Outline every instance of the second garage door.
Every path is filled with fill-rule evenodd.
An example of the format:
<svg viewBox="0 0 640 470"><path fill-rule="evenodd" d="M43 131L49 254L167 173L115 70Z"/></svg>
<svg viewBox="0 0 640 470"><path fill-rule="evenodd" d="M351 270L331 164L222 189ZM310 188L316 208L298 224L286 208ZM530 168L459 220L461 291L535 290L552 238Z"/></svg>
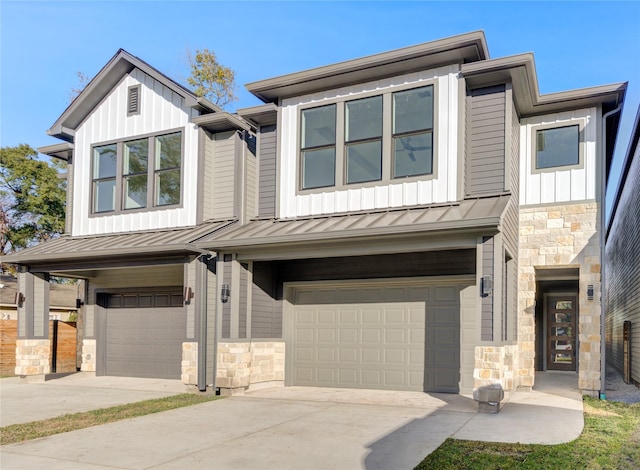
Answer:
<svg viewBox="0 0 640 470"><path fill-rule="evenodd" d="M420 391L457 392L460 375L460 285L445 284L413 285L390 285L376 284L369 286L307 286L294 288L291 295L291 312L285 317L289 353L287 359L287 384L298 385Z"/></svg>

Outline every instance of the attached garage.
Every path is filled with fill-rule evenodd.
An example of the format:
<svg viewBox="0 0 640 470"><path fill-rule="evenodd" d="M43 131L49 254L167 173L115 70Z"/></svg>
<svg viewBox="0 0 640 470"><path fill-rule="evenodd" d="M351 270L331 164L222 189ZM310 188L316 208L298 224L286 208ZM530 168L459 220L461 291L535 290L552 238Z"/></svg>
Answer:
<svg viewBox="0 0 640 470"><path fill-rule="evenodd" d="M332 284L324 282L288 286L288 306L285 312L285 338L287 343L286 384L292 385L445 392L458 393L460 378L460 291L474 282L457 280L453 281L350 281Z"/></svg>
<svg viewBox="0 0 640 470"><path fill-rule="evenodd" d="M103 307L101 326L103 340L101 345L103 371L101 375L174 379L179 379L181 374L182 344L185 340L186 322L186 311L183 305L182 295L178 290L164 292L136 292L100 294L99 302Z"/></svg>

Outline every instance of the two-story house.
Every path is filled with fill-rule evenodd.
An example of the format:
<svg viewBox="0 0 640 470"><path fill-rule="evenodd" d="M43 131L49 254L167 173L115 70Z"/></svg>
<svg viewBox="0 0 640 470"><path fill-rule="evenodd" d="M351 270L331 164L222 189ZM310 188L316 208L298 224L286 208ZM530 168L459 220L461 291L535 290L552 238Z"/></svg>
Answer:
<svg viewBox="0 0 640 470"><path fill-rule="evenodd" d="M202 389L213 385L228 393L277 384L465 393L487 389L507 392L533 386L536 370L571 370L581 389L595 394L601 387L600 269L604 177L609 168L626 87L624 83L540 96L532 53L490 60L483 32L476 32L248 84L247 89L265 103L230 114L195 96L137 58L120 50L48 131L65 142L40 151L69 161L69 233L57 240L24 251L6 259L22 266L20 278L25 293L18 356L41 356L40 366L18 361L17 374L46 374L46 331L40 319L50 274L86 278L83 370L104 374L179 378Z"/></svg>

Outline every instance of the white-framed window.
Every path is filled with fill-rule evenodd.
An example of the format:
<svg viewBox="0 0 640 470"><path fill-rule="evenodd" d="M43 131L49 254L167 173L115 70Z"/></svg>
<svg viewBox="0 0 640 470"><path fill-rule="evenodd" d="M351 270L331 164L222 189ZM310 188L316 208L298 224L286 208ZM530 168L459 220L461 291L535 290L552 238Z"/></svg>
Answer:
<svg viewBox="0 0 640 470"><path fill-rule="evenodd" d="M300 169L298 188L302 193L329 187L345 189L357 185L365 185L383 181L423 177L434 174L434 84L390 90L384 93L372 93L356 99L337 99L330 103L321 105L309 105L301 108L300 115L299 161Z"/></svg>
<svg viewBox="0 0 640 470"><path fill-rule="evenodd" d="M182 130L144 136L92 146L92 175L91 214L96 215L117 213L179 205L181 201L181 188L183 145Z"/></svg>

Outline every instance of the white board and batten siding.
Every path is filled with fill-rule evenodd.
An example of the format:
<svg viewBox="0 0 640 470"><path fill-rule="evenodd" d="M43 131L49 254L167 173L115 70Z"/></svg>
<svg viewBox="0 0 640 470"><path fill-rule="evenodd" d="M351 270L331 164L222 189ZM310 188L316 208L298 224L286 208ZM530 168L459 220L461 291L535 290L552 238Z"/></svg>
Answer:
<svg viewBox="0 0 640 470"><path fill-rule="evenodd" d="M522 118L520 130L520 206L591 200L595 200L597 196L596 190L598 183L597 161L599 154L597 147L597 123L600 111L596 107L523 119ZM577 124L584 126L584 139L581 143L584 147L583 163L574 168L550 168L543 170L534 171L535 164L533 160L535 153L534 129L554 126L559 124L573 125Z"/></svg>
<svg viewBox="0 0 640 470"><path fill-rule="evenodd" d="M125 76L76 130L75 140L72 235L77 236L195 225L196 219L196 192L192 189L197 187L197 166L198 139L197 128L189 121L199 113L186 105L182 97L138 69L134 69L131 73ZM183 129L182 205L177 208L161 209L127 214L103 215L91 217L91 151L92 145L168 131L179 128ZM141 83L140 100L140 114L127 116L128 87Z"/></svg>
<svg viewBox="0 0 640 470"><path fill-rule="evenodd" d="M279 195L279 218L290 218L355 211L393 208L423 204L453 202L457 200L458 158L458 93L459 81L457 64L439 68L313 94L283 100L281 118L281 157ZM434 173L423 180L406 182L382 182L378 185L336 190L329 188L324 192L309 194L297 194L296 188L299 162L297 144L299 107L313 103L320 106L326 101L338 98L358 99L362 94L378 91L383 94L397 87L413 84L419 87L422 82L434 85L436 95L434 103Z"/></svg>

